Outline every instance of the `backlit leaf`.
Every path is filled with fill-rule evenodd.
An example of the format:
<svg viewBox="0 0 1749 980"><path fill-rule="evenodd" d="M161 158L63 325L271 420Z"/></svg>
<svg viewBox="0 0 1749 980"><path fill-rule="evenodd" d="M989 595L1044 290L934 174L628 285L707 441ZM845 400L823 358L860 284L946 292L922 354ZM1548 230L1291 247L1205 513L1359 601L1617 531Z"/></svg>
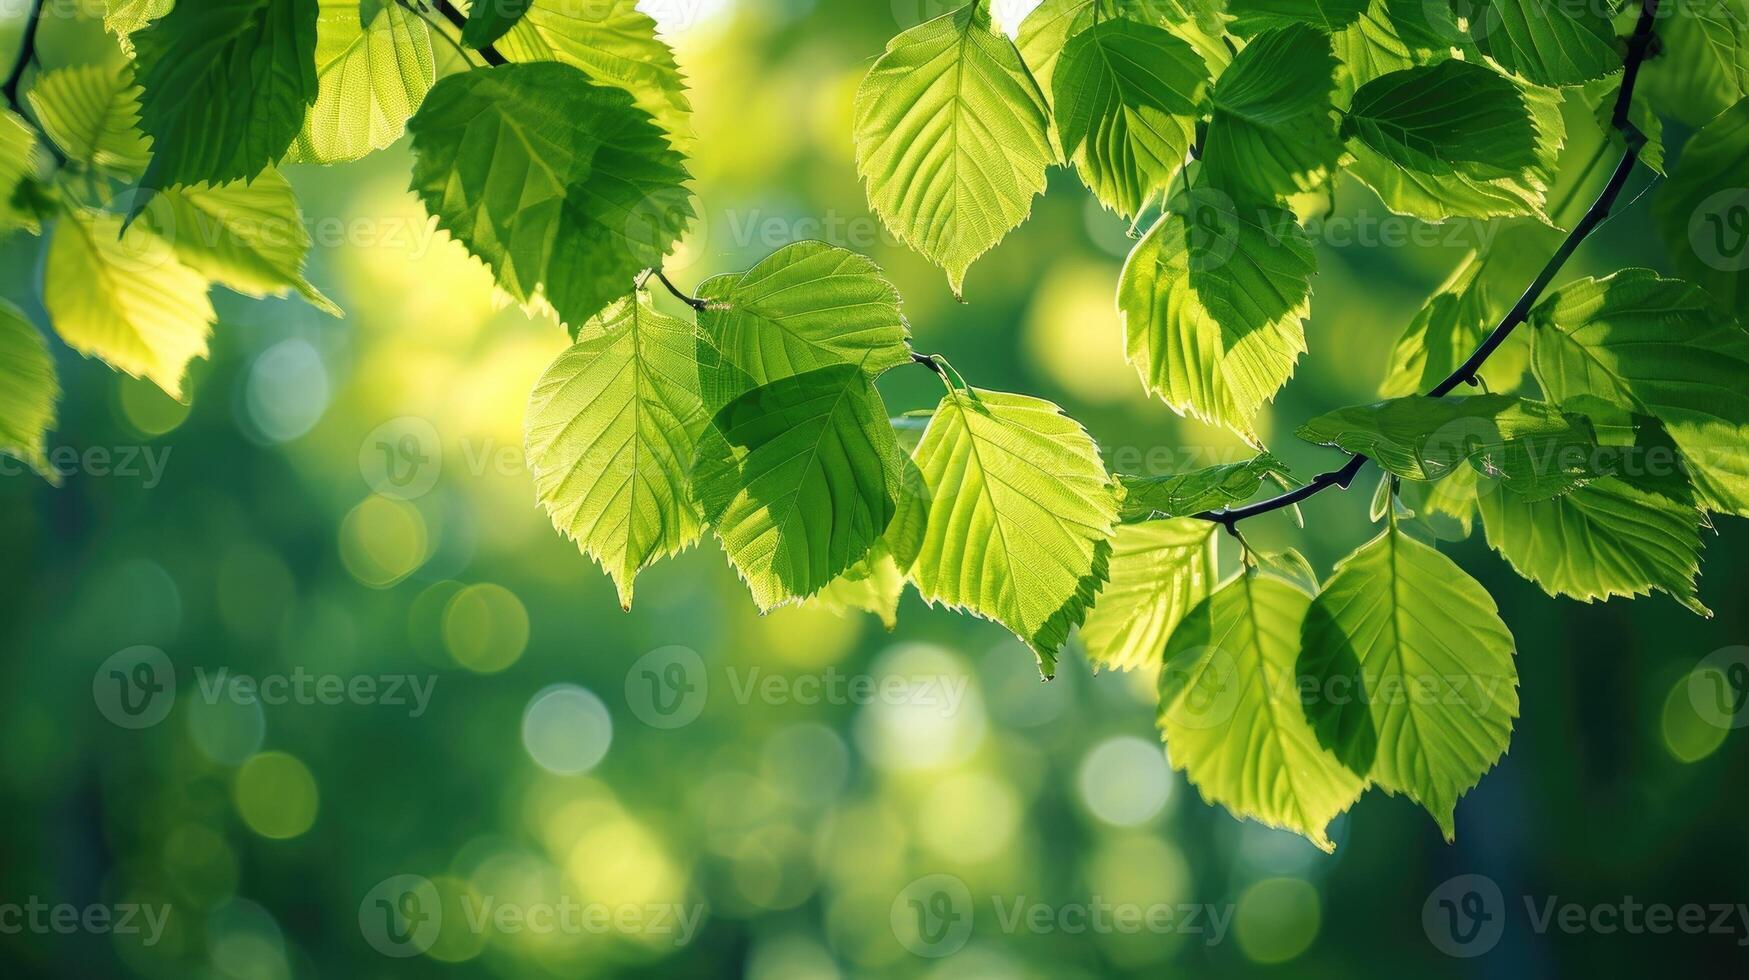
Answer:
<svg viewBox="0 0 1749 980"><path fill-rule="evenodd" d="M1225 806L1233 815L1299 833L1328 853L1336 846L1325 833L1329 822L1355 802L1366 783L1321 744L1307 720L1298 695L1296 665L1302 624L1312 597L1296 587L1268 575L1240 574L1227 582L1183 619L1166 645L1159 681L1159 722L1172 766L1183 770L1205 799Z"/></svg>
<svg viewBox="0 0 1749 980"><path fill-rule="evenodd" d="M1217 79L1211 93L1213 108L1202 157L1207 181L1242 201L1268 201L1317 188L1331 176L1344 150L1332 109L1336 65L1329 36L1302 24L1266 31L1252 40Z"/></svg>
<svg viewBox="0 0 1749 980"><path fill-rule="evenodd" d="M1028 216L1033 198L1045 190L1045 167L1056 158L1048 138L1045 100L1010 39L993 32L987 10L976 3L905 31L893 39L863 81L856 95L855 125L858 174L866 181L870 204L899 238L946 271L953 292L961 294L967 268Z"/></svg>
<svg viewBox="0 0 1749 980"><path fill-rule="evenodd" d="M406 124L434 83L435 71L430 29L421 17L397 3L387 3L366 28L359 23L357 4L349 0L321 0L316 55L319 92L293 145L291 159L300 162L330 164L355 160L392 144L404 134Z"/></svg>
<svg viewBox="0 0 1749 980"><path fill-rule="evenodd" d="M632 605L634 579L641 569L694 543L701 533L701 516L689 488L695 445L708 420L698 395L691 326L654 309L647 294L641 293L615 302L580 328L576 342L551 364L531 393L526 420L526 455L539 499L556 526L613 576L622 606Z"/></svg>
<svg viewBox="0 0 1749 980"><path fill-rule="evenodd" d="M60 475L47 460L46 433L54 426L60 389L55 366L42 336L17 308L0 300L0 452L11 455L25 462L53 484L59 484Z"/></svg>
<svg viewBox="0 0 1749 980"><path fill-rule="evenodd" d="M1001 623L1033 648L1045 677L1054 675L1057 653L1072 628L1081 622L1107 576L1117 504L1096 446L1083 428L1048 401L1002 392L956 389L943 397L914 456L928 493L904 495L896 523L913 522L922 527L917 553L907 572L924 598Z"/></svg>
<svg viewBox="0 0 1749 980"><path fill-rule="evenodd" d="M1091 664L1117 670L1157 668L1166 642L1185 615L1212 592L1216 581L1215 546L1218 524L1186 518L1127 524L1116 529L1109 564L1110 579L1087 614L1079 632Z"/></svg>

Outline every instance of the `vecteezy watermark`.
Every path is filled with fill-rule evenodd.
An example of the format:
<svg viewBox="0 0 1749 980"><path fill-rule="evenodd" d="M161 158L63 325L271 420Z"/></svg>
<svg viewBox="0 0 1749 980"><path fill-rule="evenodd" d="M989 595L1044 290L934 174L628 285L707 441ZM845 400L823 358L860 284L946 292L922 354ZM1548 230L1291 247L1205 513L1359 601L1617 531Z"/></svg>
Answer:
<svg viewBox="0 0 1749 980"><path fill-rule="evenodd" d="M1688 239L1695 256L1706 265L1721 272L1739 272L1749 268L1749 188L1737 187L1718 191L1701 201L1692 213L1688 225Z"/></svg>
<svg viewBox="0 0 1749 980"><path fill-rule="evenodd" d="M173 447L169 446L129 445L79 447L64 445L49 448L44 455L50 468L63 477L74 476L138 480L143 489L152 490L161 484ZM28 465L7 455L0 455L0 476L34 475L34 470Z"/></svg>
<svg viewBox="0 0 1749 980"><path fill-rule="evenodd" d="M1691 702L1698 716L1714 726L1726 729L1739 728L1749 723L1749 672L1749 646L1736 645L1715 650L1701 661L1689 676L1688 691Z"/></svg>
<svg viewBox="0 0 1749 980"><path fill-rule="evenodd" d="M1524 895L1510 906L1496 882L1482 874L1463 874L1447 880L1430 893L1422 908L1422 925L1431 944L1452 957L1469 958L1485 955L1499 943L1510 921L1515 922L1522 904L1523 924L1536 935L1551 933L1613 935L1707 935L1732 937L1737 946L1749 946L1749 903L1708 902L1644 902L1630 895L1604 902L1574 902L1555 895Z"/></svg>
<svg viewBox="0 0 1749 980"><path fill-rule="evenodd" d="M76 905L71 903L50 903L33 895L23 902L0 902L0 935L15 935L26 933L41 935L109 934L117 936L140 936L142 946L155 946L161 939L171 911L170 905L133 903Z"/></svg>
<svg viewBox="0 0 1749 980"><path fill-rule="evenodd" d="M420 718L430 706L437 675L312 673L300 666L287 673L253 675L232 672L229 668L195 668L195 693L206 704L228 703L274 707L289 705L310 706L363 705L405 709L409 718ZM139 646L123 649L107 658L92 675L93 700L103 717L122 728L145 729L162 722L169 714L178 695L177 670L166 653L155 647Z"/></svg>
<svg viewBox="0 0 1749 980"><path fill-rule="evenodd" d="M970 679L967 675L929 674L899 674L877 675L842 671L830 665L821 671L796 674L769 672L758 666L721 668L725 689L736 706L858 706L874 704L919 706L938 710L944 717L956 714L964 703ZM634 715L653 728L675 729L697 720L712 693L711 675L702 658L688 647L666 646L649 651L633 662L625 678L626 699Z"/></svg>
<svg viewBox="0 0 1749 980"><path fill-rule="evenodd" d="M567 895L545 902L502 902L491 896L465 892L455 897L461 916L446 916L438 890L430 880L419 875L403 874L384 879L366 893L358 908L361 934L369 946L386 956L404 958L420 954L436 943L445 928L462 929L473 935L634 935L664 939L679 947L690 943L702 925L707 909L701 904L584 902Z"/></svg>
<svg viewBox="0 0 1749 980"><path fill-rule="evenodd" d="M1054 903L1034 900L1022 895L991 895L989 899L994 926L1005 935L1028 934L1146 934L1195 936L1210 947L1223 941L1228 931L1236 907L1230 904L1112 902L1094 894L1083 902ZM931 874L913 880L896 895L889 911L889 925L902 947L919 956L938 959L959 951L969 941L977 916L972 893L962 880L951 874Z"/></svg>
<svg viewBox="0 0 1749 980"><path fill-rule="evenodd" d="M770 251L795 242L814 240L853 250L868 251L878 246L901 247L903 242L881 221L870 215L845 215L830 209L823 215L798 215L768 212L756 208L728 211L725 216L732 245L740 249L759 248Z"/></svg>
<svg viewBox="0 0 1749 980"><path fill-rule="evenodd" d="M430 420L419 416L402 416L385 421L371 430L360 443L358 454L359 471L366 484L379 495L400 500L413 500L431 491L443 473L447 459L457 458L447 453L442 435ZM456 442L462 469L471 477L480 477L489 473L501 476L520 476L528 472L523 446L498 441L490 437L476 439L464 437Z"/></svg>

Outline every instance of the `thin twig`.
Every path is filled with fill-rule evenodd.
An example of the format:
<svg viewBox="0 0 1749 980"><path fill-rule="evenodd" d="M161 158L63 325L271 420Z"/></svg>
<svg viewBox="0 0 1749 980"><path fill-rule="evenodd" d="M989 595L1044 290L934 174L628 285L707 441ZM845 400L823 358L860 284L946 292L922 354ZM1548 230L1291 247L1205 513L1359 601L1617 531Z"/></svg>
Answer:
<svg viewBox="0 0 1749 980"><path fill-rule="evenodd" d="M44 4L43 0L34 0L25 26L18 56L16 61L0 89L8 103L22 114L22 107L19 101L18 92L24 74L28 66L36 60L37 33L41 18Z"/></svg>
<svg viewBox="0 0 1749 980"><path fill-rule="evenodd" d="M706 300L693 296L681 290L667 278L661 269L657 268L646 269L639 277L636 283L637 288L641 289L645 287L650 277L654 276L666 289L674 297L697 311L705 311L709 305Z"/></svg>
<svg viewBox="0 0 1749 980"><path fill-rule="evenodd" d="M1580 244L1608 217L1635 166L1647 138L1627 119L1640 66L1654 41L1653 23L1660 0L1644 0L1635 30L1628 43L1623 77L1612 122L1627 143L1623 156L1607 184L1511 310L1459 367L1428 392L1428 397L1444 397L1461 384L1474 382L1482 365L1527 318L1532 308ZM1297 504L1333 486L1346 490L1369 458L1356 452L1341 469L1323 473L1304 486L1257 503L1195 514L1195 518L1218 523L1231 529L1241 520Z"/></svg>
<svg viewBox="0 0 1749 980"><path fill-rule="evenodd" d="M465 31L467 19L449 0L433 0L433 7L457 28ZM498 66L507 64L508 60L489 44L477 49L489 66ZM491 0L475 0L475 2L491 2Z"/></svg>

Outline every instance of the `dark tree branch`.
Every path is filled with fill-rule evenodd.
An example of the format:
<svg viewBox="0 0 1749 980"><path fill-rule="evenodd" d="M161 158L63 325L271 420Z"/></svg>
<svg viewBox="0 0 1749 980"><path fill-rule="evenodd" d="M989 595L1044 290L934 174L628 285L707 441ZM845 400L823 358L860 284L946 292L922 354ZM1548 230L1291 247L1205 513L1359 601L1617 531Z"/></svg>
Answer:
<svg viewBox="0 0 1749 980"><path fill-rule="evenodd" d="M459 30L465 30L467 19L449 0L433 0L433 7ZM488 66L506 65L509 61L492 46L488 44L478 49ZM475 0L475 2L490 2L490 0Z"/></svg>
<svg viewBox="0 0 1749 980"><path fill-rule="evenodd" d="M1637 162L1647 138L1627 119L1640 67L1655 40L1653 25L1660 0L1644 0L1633 35L1628 42L1623 76L1611 125L1625 138L1626 150L1607 184L1511 310L1458 368L1428 392L1428 397L1443 397L1462 384L1477 384L1479 369L1527 318L1532 308L1577 248L1609 216ZM1321 474L1302 487L1256 503L1195 514L1195 518L1219 523L1231 530L1241 520L1297 504L1333 486L1346 490L1368 460L1364 454L1353 454L1342 468Z"/></svg>
<svg viewBox="0 0 1749 980"><path fill-rule="evenodd" d="M19 101L19 88L24 74L29 65L36 60L37 33L41 18L44 4L43 0L34 0L25 25L18 57L0 89L8 104L22 114L22 107Z"/></svg>

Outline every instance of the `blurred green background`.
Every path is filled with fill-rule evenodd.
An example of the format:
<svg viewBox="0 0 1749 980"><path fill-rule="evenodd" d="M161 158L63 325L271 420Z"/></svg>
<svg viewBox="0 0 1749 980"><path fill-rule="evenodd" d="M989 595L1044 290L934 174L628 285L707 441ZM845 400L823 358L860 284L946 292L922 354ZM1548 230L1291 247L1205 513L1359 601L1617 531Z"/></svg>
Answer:
<svg viewBox="0 0 1749 980"><path fill-rule="evenodd" d="M1207 805L1165 760L1153 726L1151 677L1092 673L1072 646L1054 683L1040 683L1031 653L1001 628L904 599L897 626L805 608L759 616L712 540L644 573L633 610L621 613L608 579L548 525L520 459L525 397L565 334L495 299L489 274L431 226L406 188L409 158L401 146L343 169L289 168L315 241L310 278L349 311L337 322L293 301L256 302L221 293L211 359L194 364L191 409L56 345L65 394L52 444L91 454L60 490L8 463L0 480L0 789L9 818L0 845L0 952L7 976L288 977L703 977L1496 976L1648 972L1672 961L1742 965L1749 920L1699 935L1535 929L1525 902L1712 904L1749 899L1744 739L1699 717L1687 681L1703 656L1746 641L1749 531L1729 520L1710 536L1701 586L1715 619L1694 619L1666 597L1588 606L1544 596L1474 539L1448 548L1495 596L1518 641L1523 710L1508 757L1459 805L1454 845L1411 803L1373 792L1335 825L1335 856ZM893 241L869 213L854 171L850 110L856 83L893 34L945 8L932 1L670 0L644 5L668 27L694 91L699 226L666 271L685 287L798 239L819 238L872 254L901 287L918 349L946 354L974 384L1053 398L1094 432L1114 469L1160 473L1238 457L1240 444L1148 401L1124 356L1112 296L1129 237L1063 170L1029 222L973 268L960 306L939 272ZM1265 440L1305 478L1333 461L1290 435L1304 417L1372 397L1396 334L1482 232L1467 224L1429 230L1386 214L1364 189L1346 183L1319 242L1309 354L1275 408ZM1321 572L1366 538L1367 476L1356 494L1325 494L1306 508L1306 530L1275 514L1247 532L1259 543L1301 546ZM1498 886L1498 939L1475 958L1449 955L1438 902L1467 873ZM1642 200L1586 245L1565 275L1665 263ZM160 935L14 926L29 902L167 910ZM0 245L3 293L42 323L40 242L19 236ZM45 64L78 62L109 41L88 21L60 17L44 25ZM143 661L175 671L145 719L117 712L114 685ZM893 412L931 407L940 383L921 368L882 379ZM215 686L237 677L307 684L265 705ZM911 901L945 916L946 933L921 936ZM408 959L396 932L432 921ZM1127 910L1156 913L1154 926L1116 928Z"/></svg>

